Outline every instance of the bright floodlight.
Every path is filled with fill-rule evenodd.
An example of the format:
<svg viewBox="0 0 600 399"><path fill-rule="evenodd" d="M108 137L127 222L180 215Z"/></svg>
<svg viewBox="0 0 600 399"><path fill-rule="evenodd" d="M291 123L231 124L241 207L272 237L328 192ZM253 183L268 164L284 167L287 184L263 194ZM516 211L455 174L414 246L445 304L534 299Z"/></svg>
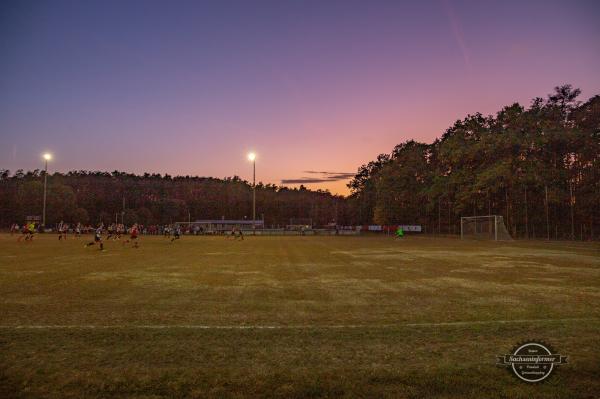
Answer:
<svg viewBox="0 0 600 399"><path fill-rule="evenodd" d="M254 153L250 153L248 154L248 158L250 161L254 161L256 157L256 154Z"/></svg>
<svg viewBox="0 0 600 399"><path fill-rule="evenodd" d="M44 155L43 153L43 158L47 161L51 160L52 159L52 155L49 153L45 153Z"/></svg>

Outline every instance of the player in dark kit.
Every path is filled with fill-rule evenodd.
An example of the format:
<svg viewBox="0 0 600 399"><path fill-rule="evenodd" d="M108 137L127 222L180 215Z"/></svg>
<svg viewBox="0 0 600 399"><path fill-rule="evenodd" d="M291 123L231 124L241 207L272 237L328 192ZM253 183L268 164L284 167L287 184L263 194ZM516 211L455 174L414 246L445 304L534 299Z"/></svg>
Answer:
<svg viewBox="0 0 600 399"><path fill-rule="evenodd" d="M174 229L174 236L171 240L171 242L176 241L174 240L179 240L181 235L181 229L179 225L177 225Z"/></svg>
<svg viewBox="0 0 600 399"><path fill-rule="evenodd" d="M94 241L90 242L84 246L87 247L94 245L98 242L99 248L102 252L104 250L103 246L102 233L103 225L101 225L96 229L94 237Z"/></svg>
<svg viewBox="0 0 600 399"><path fill-rule="evenodd" d="M236 227L232 228L232 232L231 234L234 240L238 239L238 238L243 241L244 239L243 233L241 229L242 228L234 228Z"/></svg>

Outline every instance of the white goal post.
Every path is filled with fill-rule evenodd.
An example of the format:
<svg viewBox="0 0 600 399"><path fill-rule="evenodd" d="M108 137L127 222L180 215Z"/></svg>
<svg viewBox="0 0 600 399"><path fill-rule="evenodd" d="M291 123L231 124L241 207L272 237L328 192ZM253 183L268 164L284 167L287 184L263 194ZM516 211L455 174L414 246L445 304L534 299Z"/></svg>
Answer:
<svg viewBox="0 0 600 399"><path fill-rule="evenodd" d="M512 240L512 238L507 230L503 220L503 217L498 215L490 215L484 216L461 217L461 239L469 238L495 240Z"/></svg>

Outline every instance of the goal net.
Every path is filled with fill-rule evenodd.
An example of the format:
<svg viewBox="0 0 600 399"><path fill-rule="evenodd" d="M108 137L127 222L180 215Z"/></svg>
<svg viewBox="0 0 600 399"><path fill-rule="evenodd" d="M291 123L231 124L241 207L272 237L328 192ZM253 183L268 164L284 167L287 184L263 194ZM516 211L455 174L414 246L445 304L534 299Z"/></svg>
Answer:
<svg viewBox="0 0 600 399"><path fill-rule="evenodd" d="M461 239L470 238L489 240L512 240L512 239L504 223L502 216L494 215L488 216L461 217Z"/></svg>

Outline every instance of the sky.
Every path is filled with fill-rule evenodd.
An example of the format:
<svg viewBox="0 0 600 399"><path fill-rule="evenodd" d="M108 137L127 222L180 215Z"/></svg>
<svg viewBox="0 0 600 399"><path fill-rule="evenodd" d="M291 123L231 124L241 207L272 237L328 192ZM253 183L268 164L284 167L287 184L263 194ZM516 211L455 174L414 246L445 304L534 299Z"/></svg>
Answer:
<svg viewBox="0 0 600 399"><path fill-rule="evenodd" d="M257 181L294 186L305 180L307 187L347 195L347 179L360 166L408 139L430 143L456 121L476 112L492 114L515 101L527 106L535 96L546 97L556 85L570 83L582 89L582 100L600 93L600 1L457 1L449 0L399 1L307 0L247 1L19 1L0 1L0 168L30 170L42 167L41 153L52 152L50 171L93 170L162 173L252 179L252 168L246 154L255 151Z"/></svg>

